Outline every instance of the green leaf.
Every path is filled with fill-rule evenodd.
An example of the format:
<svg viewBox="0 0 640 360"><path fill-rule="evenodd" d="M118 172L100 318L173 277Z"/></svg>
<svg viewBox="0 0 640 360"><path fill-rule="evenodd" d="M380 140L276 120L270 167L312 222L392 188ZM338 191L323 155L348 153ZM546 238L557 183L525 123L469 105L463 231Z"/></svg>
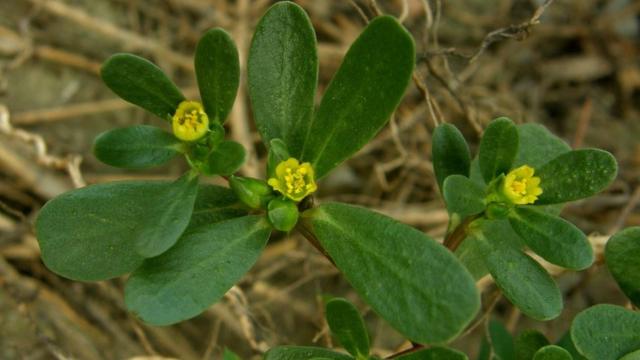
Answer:
<svg viewBox="0 0 640 360"><path fill-rule="evenodd" d="M571 223L561 218L541 212L531 207L517 207L509 214L509 220L512 227L531 249L546 260L552 263L569 269L580 270L587 268L594 262L594 256L592 248L587 238L581 230Z"/></svg>
<svg viewBox="0 0 640 360"><path fill-rule="evenodd" d="M574 360L587 360L586 358L579 353L575 347L571 338L571 334L569 329L569 331L567 331L557 343L556 345L557 345L563 348L569 352Z"/></svg>
<svg viewBox="0 0 640 360"><path fill-rule="evenodd" d="M244 216L248 214L246 207L240 201L232 190L228 188L220 186L205 184L201 184L198 190L191 219L187 229L191 230L203 225L206 225L234 218Z"/></svg>
<svg viewBox="0 0 640 360"><path fill-rule="evenodd" d="M605 258L607 266L609 270L625 295L638 307L640 307L640 260L640 227L631 227L620 232L611 237L607 243L605 250Z"/></svg>
<svg viewBox="0 0 640 360"><path fill-rule="evenodd" d="M531 123L517 125L519 137L519 145L518 152L513 167L515 168L524 165L529 165L535 169L539 168L551 160L559 155L570 151L571 149L569 145L561 139L551 133L542 125Z"/></svg>
<svg viewBox="0 0 640 360"><path fill-rule="evenodd" d="M634 351L620 358L620 360L640 360L640 349L635 351Z"/></svg>
<svg viewBox="0 0 640 360"><path fill-rule="evenodd" d="M231 351L225 348L224 351L222 360L241 360L241 358L237 355Z"/></svg>
<svg viewBox="0 0 640 360"><path fill-rule="evenodd" d="M152 167L164 164L180 153L182 150L182 142L173 135L154 126L140 125L110 130L99 135L95 138L93 151L95 156L104 163L116 167L132 169L140 169Z"/></svg>
<svg viewBox="0 0 640 360"><path fill-rule="evenodd" d="M170 120L180 103L185 100L183 95L169 78L157 66L145 59L131 54L122 53L113 55L105 61L101 69L101 76L105 84L116 94L123 99L144 109L165 120Z"/></svg>
<svg viewBox="0 0 640 360"><path fill-rule="evenodd" d="M491 346L488 340L485 336L483 336L481 342L477 357L475 358L478 360L490 360L491 356Z"/></svg>
<svg viewBox="0 0 640 360"><path fill-rule="evenodd" d="M334 360L354 360L350 355L334 352L327 349L312 347L290 346L280 346L270 349L264 356L264 360L294 360L323 358Z"/></svg>
<svg viewBox="0 0 640 360"><path fill-rule="evenodd" d="M251 45L248 61L248 86L256 125L266 145L274 138L280 138L287 144L292 155L298 159L301 155L303 143L310 124L313 111L318 72L318 63L315 32L307 15L302 8L291 2L281 2L272 6L265 14L257 25Z"/></svg>
<svg viewBox="0 0 640 360"><path fill-rule="evenodd" d="M409 83L414 66L415 51L412 37L395 18L382 16L371 21L347 52L341 66L333 78L324 95L307 134L302 153L302 159L311 163L315 169L317 178L321 178L367 143L385 125L400 102ZM296 154L291 145L292 156Z"/></svg>
<svg viewBox="0 0 640 360"><path fill-rule="evenodd" d="M617 164L615 158L608 152L597 149L582 149L563 153L543 166L536 172L536 176L540 177L541 181L540 185L543 190L535 205L554 204L567 202L584 198L594 195L606 188L615 178L617 173Z"/></svg>
<svg viewBox="0 0 640 360"><path fill-rule="evenodd" d="M312 231L346 278L366 302L382 317L409 339L423 343L443 343L455 337L471 320L479 308L479 299L473 279L466 270L448 250L421 232L380 214L358 207L337 203L327 203L308 211L302 216L312 224Z"/></svg>
<svg viewBox="0 0 640 360"><path fill-rule="evenodd" d="M478 214L485 210L485 190L480 186L466 177L461 175L451 175L444 181L443 194L448 212L451 214L457 214L461 220L470 216Z"/></svg>
<svg viewBox="0 0 640 360"><path fill-rule="evenodd" d="M485 263L494 280L505 296L525 314L537 320L549 320L559 315L562 309L562 295L555 282L540 264L530 257L519 250L506 246L500 245L493 239L487 239L483 233L479 232L474 235L483 240L491 250L485 258Z"/></svg>
<svg viewBox="0 0 640 360"><path fill-rule="evenodd" d="M366 359L369 354L370 345L368 333L363 319L355 306L345 299L341 298L335 298L326 303L326 319L332 334L350 354L359 359L363 358Z"/></svg>
<svg viewBox="0 0 640 360"><path fill-rule="evenodd" d="M143 320L152 325L170 325L196 316L222 297L254 264L267 242L272 228L262 216L245 216L200 227L183 235L176 245L164 254L146 261L130 276L125 289L125 302L128 308Z"/></svg>
<svg viewBox="0 0 640 360"><path fill-rule="evenodd" d="M233 105L237 92L240 76L240 68L237 47L227 32L219 28L215 28L208 31L202 36L197 45L194 59L196 76L200 93L205 111L211 120L224 123Z"/></svg>
<svg viewBox="0 0 640 360"><path fill-rule="evenodd" d="M493 120L486 128L480 143L478 156L481 173L484 181L488 183L495 177L501 174L506 174L511 168L518 152L519 142L519 137L517 128L511 120L505 117L501 117Z"/></svg>
<svg viewBox="0 0 640 360"><path fill-rule="evenodd" d="M573 359L570 353L566 350L561 347L554 345L548 345L538 350L534 355L533 360L571 360Z"/></svg>
<svg viewBox="0 0 640 360"><path fill-rule="evenodd" d="M550 344L548 340L545 335L540 332L536 330L524 330L515 340L515 360L532 360L537 350L541 348Z"/></svg>
<svg viewBox="0 0 640 360"><path fill-rule="evenodd" d="M246 159L246 152L244 148L240 143L230 140L223 140L209 156L206 164L202 171L209 175L219 175L228 176L233 174L240 169L240 168L244 163Z"/></svg>
<svg viewBox="0 0 640 360"><path fill-rule="evenodd" d="M498 321L493 320L489 322L488 333L495 357L499 360L513 360L515 357L514 341L511 335L505 327Z"/></svg>
<svg viewBox="0 0 640 360"><path fill-rule="evenodd" d="M468 360L468 357L463 353L453 349L442 347L433 347L426 349L420 350L409 354L400 356L394 359L401 360Z"/></svg>
<svg viewBox="0 0 640 360"><path fill-rule="evenodd" d="M442 190L445 179L451 175L460 175L469 177L471 159L468 146L461 132L453 125L448 123L444 123L436 127L433 133L432 140L432 158L434 171L439 188Z"/></svg>
<svg viewBox="0 0 640 360"><path fill-rule="evenodd" d="M68 192L48 202L41 211L36 222L36 232L45 265L55 273L74 280L93 281L110 279L131 272L139 266L146 255L169 247L176 241L187 225L192 212L196 189L196 181L189 181L183 178L175 182L159 181L124 181L93 185Z"/></svg>
<svg viewBox="0 0 640 360"><path fill-rule="evenodd" d="M640 314L634 312L618 306L606 304L600 304L587 309L578 314L574 319L571 328L571 336L576 349L588 359L609 360L615 360L633 351L640 349Z"/></svg>

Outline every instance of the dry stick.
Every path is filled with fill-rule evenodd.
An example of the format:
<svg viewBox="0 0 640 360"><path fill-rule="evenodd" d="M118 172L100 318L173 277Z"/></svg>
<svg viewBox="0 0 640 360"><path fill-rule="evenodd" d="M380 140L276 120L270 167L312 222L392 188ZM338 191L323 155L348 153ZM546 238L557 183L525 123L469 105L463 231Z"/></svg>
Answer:
<svg viewBox="0 0 640 360"><path fill-rule="evenodd" d="M578 121L578 124L574 138L572 148L577 148L581 147L589 125L592 114L592 102L591 98L587 98L584 103L581 109Z"/></svg>
<svg viewBox="0 0 640 360"><path fill-rule="evenodd" d="M184 69L191 71L193 70L193 63L190 58L174 51L153 40L133 32L121 29L109 22L92 16L81 10L56 0L29 0L30 2L51 14L70 20L83 27L119 41L136 50L148 51Z"/></svg>
<svg viewBox="0 0 640 360"><path fill-rule="evenodd" d="M245 175L258 178L259 174L253 139L249 123L248 114L248 106L246 96L246 87L244 86L246 78L246 55L248 47L248 34L250 11L249 0L238 0L236 10L238 18L235 33L235 37L240 60L241 78L240 85L237 92L236 101L231 112L230 124L232 129L231 136L245 148L247 152L246 161L242 169Z"/></svg>
<svg viewBox="0 0 640 360"><path fill-rule="evenodd" d="M44 45L42 46L36 46L33 52L35 56L42 59L78 68L94 74L99 74L100 70L101 64L97 62L80 55L63 50Z"/></svg>

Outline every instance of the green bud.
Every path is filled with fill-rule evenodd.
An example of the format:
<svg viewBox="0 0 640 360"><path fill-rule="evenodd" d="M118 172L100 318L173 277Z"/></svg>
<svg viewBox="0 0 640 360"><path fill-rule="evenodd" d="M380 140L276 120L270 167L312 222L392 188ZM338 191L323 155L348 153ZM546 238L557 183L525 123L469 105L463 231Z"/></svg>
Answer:
<svg viewBox="0 0 640 360"><path fill-rule="evenodd" d="M208 143L211 148L215 148L224 140L225 134L225 130L223 126L216 121L210 123L209 130Z"/></svg>
<svg viewBox="0 0 640 360"><path fill-rule="evenodd" d="M512 206L508 204L499 202L488 203L486 210L486 214L489 219L505 219L508 215L512 208Z"/></svg>
<svg viewBox="0 0 640 360"><path fill-rule="evenodd" d="M285 161L291 157L286 144L279 138L275 138L270 141L269 148L267 164L267 178L271 178L275 177L275 170L277 165Z"/></svg>
<svg viewBox="0 0 640 360"><path fill-rule="evenodd" d="M258 179L234 176L232 175L229 179L229 183L231 188L239 199L245 204L251 208L255 209L264 208L268 202L273 196L273 192L270 186L264 181Z"/></svg>
<svg viewBox="0 0 640 360"><path fill-rule="evenodd" d="M298 209L296 203L289 199L283 198L275 198L269 202L267 215L270 222L276 230L285 232L289 232L297 223L299 215Z"/></svg>

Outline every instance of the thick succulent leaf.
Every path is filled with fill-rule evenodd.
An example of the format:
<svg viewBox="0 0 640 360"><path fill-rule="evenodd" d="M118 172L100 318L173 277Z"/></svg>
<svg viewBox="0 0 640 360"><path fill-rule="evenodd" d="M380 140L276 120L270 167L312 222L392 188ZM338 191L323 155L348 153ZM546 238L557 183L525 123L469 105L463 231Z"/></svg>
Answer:
<svg viewBox="0 0 640 360"><path fill-rule="evenodd" d="M136 270L128 280L125 290L125 301L127 308L146 322L153 325L170 325L196 316L222 297L254 264L265 246L271 231L271 227L263 216L246 216L199 227L184 234L175 246L162 255L145 261L141 267Z"/></svg>
<svg viewBox="0 0 640 360"><path fill-rule="evenodd" d="M442 192L444 180L451 175L460 175L469 177L471 159L468 146L461 132L453 124L445 123L436 127L433 133L432 140L432 159L434 171L438 185Z"/></svg>
<svg viewBox="0 0 640 360"><path fill-rule="evenodd" d="M142 169L161 165L167 162L183 151L183 147L182 142L173 135L155 126L141 125L127 127L111 130L101 134L95 139L93 150L95 156L104 163L116 167L132 169Z"/></svg>
<svg viewBox="0 0 640 360"><path fill-rule="evenodd" d="M369 348L370 344L367 330L364 321L356 307L351 303L345 299L339 298L333 298L326 305L326 319L332 334L349 353L359 359L362 358L366 359L369 354Z"/></svg>
<svg viewBox="0 0 640 360"><path fill-rule="evenodd" d="M467 177L460 175L451 175L444 181L443 194L448 212L453 216L455 213L461 219L465 219L466 217L478 214L485 210L485 190Z"/></svg>
<svg viewBox="0 0 640 360"><path fill-rule="evenodd" d="M313 112L318 72L318 64L315 33L308 17L302 8L291 2L280 2L272 6L262 18L256 28L252 42L248 60L248 77L249 91L256 125L266 145L274 138L280 138L285 142L294 157L300 157L304 140L308 130Z"/></svg>
<svg viewBox="0 0 640 360"><path fill-rule="evenodd" d="M640 314L615 305L601 304L587 309L578 314L574 319L571 328L571 336L576 349L588 359L609 360L615 360L633 351L640 349Z"/></svg>
<svg viewBox="0 0 640 360"><path fill-rule="evenodd" d="M426 349L421 350L408 354L400 356L394 359L403 360L468 360L468 357L463 353L453 349L442 347L437 346Z"/></svg>
<svg viewBox="0 0 640 360"><path fill-rule="evenodd" d="M517 125L519 137L519 143L518 152L513 167L518 167L522 165L529 165L535 169L539 168L557 156L571 150L570 146L561 139L550 132L543 126L539 124L529 123L525 124Z"/></svg>
<svg viewBox="0 0 640 360"><path fill-rule="evenodd" d="M525 330L515 338L515 360L532 360L536 352L541 348L550 344L548 340L545 335L540 332L536 330Z"/></svg>
<svg viewBox="0 0 640 360"><path fill-rule="evenodd" d="M541 181L540 185L543 190L535 205L556 204L581 199L597 194L604 189L615 179L617 172L617 164L615 158L608 152L597 149L582 149L563 153L544 165L536 172L536 176L540 177Z"/></svg>
<svg viewBox="0 0 640 360"><path fill-rule="evenodd" d="M640 358L640 349L627 354L618 360L639 360Z"/></svg>
<svg viewBox="0 0 640 360"><path fill-rule="evenodd" d="M222 123L226 120L236 97L240 76L240 68L237 47L227 32L219 28L215 28L208 31L202 36L197 45L194 62L197 81L204 109L210 119Z"/></svg>
<svg viewBox="0 0 640 360"><path fill-rule="evenodd" d="M165 120L170 120L180 103L185 99L183 95L171 80L157 66L145 59L131 54L122 53L113 55L105 61L101 69L101 76L105 84L116 94L123 99L144 109Z"/></svg>
<svg viewBox="0 0 640 360"><path fill-rule="evenodd" d="M508 118L502 117L493 120L487 127L484 132L480 143L478 156L479 160L479 165L483 179L487 183L495 177L501 174L506 174L511 168L518 152L519 142L519 138L518 131L514 123Z"/></svg>
<svg viewBox="0 0 640 360"><path fill-rule="evenodd" d="M239 170L246 160L246 152L244 148L240 143L230 140L224 140L218 145L216 149L209 154L208 160L203 170L207 175L219 175L228 176L233 174Z"/></svg>
<svg viewBox="0 0 640 360"><path fill-rule="evenodd" d="M110 279L132 271L142 263L143 258L156 255L164 251L176 242L186 227L190 219L197 190L197 180L189 180L186 176L174 182L160 181L130 181L116 182L94 185L68 192L48 202L41 211L36 222L36 231L44 262L47 267L58 274L71 279L89 281Z"/></svg>
<svg viewBox="0 0 640 360"><path fill-rule="evenodd" d="M383 215L358 207L337 203L327 203L304 213L303 219L307 220L320 243L362 298L382 317L409 339L423 343L443 343L455 337L471 320L479 308L479 299L473 279L466 270L449 251L423 233Z"/></svg>
<svg viewBox="0 0 640 360"><path fill-rule="evenodd" d="M354 360L350 355L335 352L327 349L312 347L290 346L280 346L270 349L264 356L264 360L290 360L313 359L347 360Z"/></svg>
<svg viewBox="0 0 640 360"><path fill-rule="evenodd" d="M563 219L537 210L532 207L517 207L509 214L509 221L515 231L533 251L549 262L572 270L581 270L591 266L594 260L593 250L587 238L581 230L571 223Z"/></svg>
<svg viewBox="0 0 640 360"><path fill-rule="evenodd" d="M495 359L498 360L513 360L515 356L514 341L511 335L502 323L494 320L489 322L488 329L488 333Z"/></svg>
<svg viewBox="0 0 640 360"><path fill-rule="evenodd" d="M241 358L236 354L229 350L225 348L223 355L222 360L241 360Z"/></svg>
<svg viewBox="0 0 640 360"><path fill-rule="evenodd" d="M307 133L302 152L302 159L311 163L315 169L317 178L321 178L367 143L385 125L400 102L409 83L414 66L415 53L413 39L397 20L388 16L381 16L371 21L354 43L346 54L342 64L329 85ZM289 150L295 155L294 149Z"/></svg>
<svg viewBox="0 0 640 360"><path fill-rule="evenodd" d="M194 206L191 219L187 229L191 230L201 226L210 224L238 217L244 216L248 214L247 208L240 201L232 190L228 188L220 186L205 184L199 186Z"/></svg>
<svg viewBox="0 0 640 360"><path fill-rule="evenodd" d="M542 266L533 259L513 246L504 245L507 239L491 238L480 230L473 235L485 244L489 249L485 258L485 265L504 295L525 314L537 320L549 320L559 315L563 307L562 295L555 282ZM499 234L494 232L494 236Z"/></svg>
<svg viewBox="0 0 640 360"><path fill-rule="evenodd" d="M571 354L566 350L559 346L553 345L547 345L536 352L532 360L573 360Z"/></svg>
<svg viewBox="0 0 640 360"><path fill-rule="evenodd" d="M632 227L624 230L614 235L607 243L605 250L605 256L607 267L622 290L629 299L638 307L640 306L640 227Z"/></svg>

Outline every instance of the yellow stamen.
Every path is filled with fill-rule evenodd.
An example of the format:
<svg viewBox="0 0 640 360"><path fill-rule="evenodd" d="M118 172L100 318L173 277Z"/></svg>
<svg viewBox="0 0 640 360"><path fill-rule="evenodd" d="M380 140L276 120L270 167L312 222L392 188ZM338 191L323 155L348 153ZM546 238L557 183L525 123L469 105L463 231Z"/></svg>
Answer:
<svg viewBox="0 0 640 360"><path fill-rule="evenodd" d="M509 200L510 200L515 204L522 205L534 203L542 193L543 191L540 185L540 178L533 176L535 171L533 168L526 165L524 165L511 171L505 177L503 185L503 192Z"/></svg>
<svg viewBox="0 0 640 360"><path fill-rule="evenodd" d="M172 119L172 126L174 134L178 139L185 141L194 141L203 137L208 130L209 124L209 120L207 115L204 111L202 104L196 101L182 101L179 105Z"/></svg>
<svg viewBox="0 0 640 360"><path fill-rule="evenodd" d="M288 198L297 202L309 195L317 190L317 186L315 182L315 177L313 169L308 162L300 164L298 160L294 158L290 158L277 165L275 172L275 177L269 179L268 184L275 190L281 193Z"/></svg>

